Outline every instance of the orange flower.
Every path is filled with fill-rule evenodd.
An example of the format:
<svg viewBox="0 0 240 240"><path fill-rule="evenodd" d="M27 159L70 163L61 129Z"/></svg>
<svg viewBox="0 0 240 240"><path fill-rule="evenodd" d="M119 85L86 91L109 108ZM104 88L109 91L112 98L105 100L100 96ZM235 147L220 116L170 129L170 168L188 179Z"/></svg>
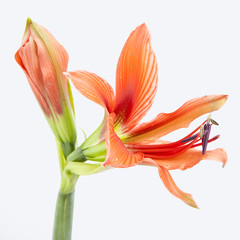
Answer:
<svg viewBox="0 0 240 240"><path fill-rule="evenodd" d="M84 71L69 72L67 75L81 94L101 105L105 108L105 117L103 122L93 135L89 137L81 147L85 155L92 150L92 158L94 154L101 160L100 152L104 155L104 141L105 139L107 154L103 166L120 167L130 167L138 164L147 165L153 165L158 167L160 176L167 189L175 196L179 198L189 205L197 208L197 206L190 194L182 192L175 184L168 170L179 169L184 169L192 167L203 159L210 159L217 160L225 164L227 160L226 152L222 149L218 149L210 151L206 151L207 143L217 139L217 136L209 140L210 129L213 121L210 118L199 127L182 139L175 142L168 142L160 141L159 138L164 136L169 133L180 128L187 127L195 119L204 114L218 110L227 100L227 95L214 95L197 98L189 101L177 110L169 114L162 113L148 123L139 123L150 108L157 90L158 74L158 69L155 55L151 47L149 31L144 23L134 30L127 40L120 56L117 67L116 78L116 94L107 82L95 74ZM194 148L200 145L204 146L202 151Z"/></svg>
<svg viewBox="0 0 240 240"><path fill-rule="evenodd" d="M47 120L55 135L60 142L66 142L74 144L76 139L75 124L73 113L73 106L70 99L68 86L66 77L62 74L67 70L68 60L68 54L66 51L46 29L32 21L28 18L25 31L21 46L14 56L17 62L21 67L26 75L29 83L42 109Z"/></svg>

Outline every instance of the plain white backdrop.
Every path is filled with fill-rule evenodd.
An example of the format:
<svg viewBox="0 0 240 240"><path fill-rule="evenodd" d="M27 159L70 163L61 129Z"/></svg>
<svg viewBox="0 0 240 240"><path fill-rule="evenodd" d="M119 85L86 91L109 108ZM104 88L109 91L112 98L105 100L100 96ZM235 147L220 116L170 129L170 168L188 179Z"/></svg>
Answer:
<svg viewBox="0 0 240 240"><path fill-rule="evenodd" d="M159 83L158 92L152 109L144 120L149 120L161 112L170 112L176 109L189 99L209 94L229 94L229 100L223 108L213 114L213 118L221 125L213 130L215 134L221 133L221 138L208 148L224 147L228 153L228 162L224 170L218 162L203 162L191 169L184 171L172 171L171 173L178 186L184 191L191 193L201 209L199 210L189 207L169 193L163 185L155 168L139 167L112 170L104 173L80 178L76 188L73 233L73 240L113 239L170 240L180 239L189 240L229 239L234 240L240 239L239 225L240 219L240 174L239 143L240 99L239 94L240 68L240 6L239 1L204 0L200 1L187 0L175 1L140 1L108 1L104 0L98 1L45 1L2 1L0 19L1 32L0 57L1 74L0 103L1 114L0 139L1 158L0 163L0 240L22 239L27 240L51 239L55 203L60 183L60 178L57 154L54 138L22 71L13 58L20 45L27 17L46 27L66 49L70 55L69 70L83 69L96 73L115 86L115 70L121 50L130 32L143 22L147 24L152 36L152 45L157 57L159 68ZM89 135L101 122L103 115L102 108L81 96L73 89L77 116L78 138L79 144L83 139L81 128ZM194 123L187 129L168 135L165 139L174 140L190 131L204 120L206 116Z"/></svg>

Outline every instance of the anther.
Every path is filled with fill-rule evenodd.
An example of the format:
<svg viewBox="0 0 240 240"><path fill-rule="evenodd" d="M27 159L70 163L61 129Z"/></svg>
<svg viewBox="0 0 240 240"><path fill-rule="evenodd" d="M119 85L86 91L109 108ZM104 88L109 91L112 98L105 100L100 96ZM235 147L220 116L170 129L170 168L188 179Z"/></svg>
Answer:
<svg viewBox="0 0 240 240"><path fill-rule="evenodd" d="M208 125L211 121L211 114L210 114L207 119L207 123Z"/></svg>
<svg viewBox="0 0 240 240"><path fill-rule="evenodd" d="M199 137L202 138L204 134L204 125L201 125L200 130Z"/></svg>
<svg viewBox="0 0 240 240"><path fill-rule="evenodd" d="M215 120L211 119L210 118L211 123L215 125L219 125Z"/></svg>

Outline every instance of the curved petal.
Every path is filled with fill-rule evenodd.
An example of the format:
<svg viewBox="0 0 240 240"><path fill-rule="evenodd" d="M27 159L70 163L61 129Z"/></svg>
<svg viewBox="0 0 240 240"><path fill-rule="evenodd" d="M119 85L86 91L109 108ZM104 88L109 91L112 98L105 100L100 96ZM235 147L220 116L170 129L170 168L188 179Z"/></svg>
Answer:
<svg viewBox="0 0 240 240"><path fill-rule="evenodd" d="M128 151L117 135L114 131L114 126L115 114L111 114L108 116L107 125L107 132L106 143L107 153L106 160L103 164L103 166L109 166L121 168L130 167L135 165L138 164L143 161L143 154L141 153L132 153Z"/></svg>
<svg viewBox="0 0 240 240"><path fill-rule="evenodd" d="M61 73L67 71L69 57L67 52L64 48L54 37L49 31L40 25L34 22L30 21L30 31L33 38L37 46L37 51L39 64L42 72L42 75L46 93L51 104L54 110L55 111L61 114L63 110L63 106L67 103L70 104L70 101L68 97L68 92L67 81L66 77Z"/></svg>
<svg viewBox="0 0 240 240"><path fill-rule="evenodd" d="M157 73L157 64L155 55L151 47L150 34L145 24L142 24L136 28L136 30L131 33L124 46L118 62L116 76L116 104L114 112L116 113L116 122L122 124L123 132L126 127L126 131L134 127L145 115L152 104L157 88L157 82L158 78Z"/></svg>
<svg viewBox="0 0 240 240"><path fill-rule="evenodd" d="M183 191L178 188L171 176L169 172L164 168L160 166L158 169L160 177L162 180L165 186L171 194L172 194L176 197L180 199L187 204L192 207L197 208L199 208L198 207L193 199L191 194L183 192Z"/></svg>
<svg viewBox="0 0 240 240"><path fill-rule="evenodd" d="M44 42L44 44L48 51L50 56L51 56L52 61L55 66L55 68L61 68L62 71L66 71L67 69L69 58L68 54L64 48L54 37L47 29L40 25L35 23L30 20L30 24L32 24L31 33L34 34L35 32L36 36L35 39L38 45L39 42Z"/></svg>
<svg viewBox="0 0 240 240"><path fill-rule="evenodd" d="M103 79L96 75L96 74L85 71L76 71L74 72L70 72L66 73L67 77L71 80L74 85L82 95L99 104L107 109L109 113L111 113L113 109L114 105L114 93L112 87Z"/></svg>
<svg viewBox="0 0 240 240"><path fill-rule="evenodd" d="M159 175L163 182L163 183L170 193L174 195L176 197L180 199L191 207L198 208L194 200L193 199L191 194L183 192L183 191L178 188L171 176L168 170L163 167L159 165L153 160L149 158L148 159L144 159L144 163L145 161L150 164L158 167L158 169Z"/></svg>
<svg viewBox="0 0 240 240"><path fill-rule="evenodd" d="M210 95L202 97L193 99L187 102L174 112L170 113L163 113L159 114L156 118L151 121L146 123L140 124L127 134L130 136L123 140L126 142L132 143L143 142L150 142L155 140L173 131L184 127L188 127L191 122L195 119L204 114L212 112L217 110L222 107L225 103L227 99L228 95Z"/></svg>
<svg viewBox="0 0 240 240"><path fill-rule="evenodd" d="M72 105L67 84L67 79L62 72L67 70L68 60L68 54L61 44L57 42L57 41L50 32L30 19L28 19L21 47L19 49L15 55L15 59L24 71L31 87L44 113L47 120L55 135L60 142L66 142L75 144L76 137L74 116L72 110Z"/></svg>
<svg viewBox="0 0 240 240"><path fill-rule="evenodd" d="M184 153L176 157L167 159L166 160L158 159L156 155L155 159L153 155L152 154L150 161L148 157L151 157L146 155L143 164L157 165L165 168L168 170L172 170L179 169L184 170L190 168L191 168L197 164L202 160L215 160L221 162L223 167L224 167L227 161L227 154L224 149L218 148L219 149L211 150L207 151L204 155L202 155L202 151L195 149L191 149ZM154 159L154 164L153 162Z"/></svg>
<svg viewBox="0 0 240 240"><path fill-rule="evenodd" d="M66 80L65 76L61 72L66 71L68 62L68 55L66 51L46 29L39 25L28 20L26 32L24 36L23 41L21 46L15 55L15 59L24 71L40 105L43 109L44 113L48 116L50 115L49 109L46 105L51 105L54 111L61 114L63 110L63 104L66 100L68 93L62 94L67 89Z"/></svg>
<svg viewBox="0 0 240 240"><path fill-rule="evenodd" d="M31 87L44 113L49 117L52 115L51 111L48 105L47 98L44 85L43 78L38 59L37 48L37 46L33 39L29 34L26 40L26 41L15 54L15 58L17 62L21 67L26 75L26 76Z"/></svg>

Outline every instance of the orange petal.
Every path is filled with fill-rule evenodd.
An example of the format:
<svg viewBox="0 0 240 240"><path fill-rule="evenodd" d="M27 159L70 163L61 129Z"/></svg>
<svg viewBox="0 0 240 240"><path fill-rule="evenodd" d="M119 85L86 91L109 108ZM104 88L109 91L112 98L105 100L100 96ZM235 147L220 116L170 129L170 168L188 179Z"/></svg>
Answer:
<svg viewBox="0 0 240 240"><path fill-rule="evenodd" d="M157 73L157 64L155 55L151 47L150 34L145 24L142 24L136 28L136 30L131 33L124 46L118 62L116 76L116 104L114 112L116 113L116 122L122 123L123 127L130 129L134 127L145 115L152 104L157 88L157 82L158 78Z"/></svg>
<svg viewBox="0 0 240 240"><path fill-rule="evenodd" d="M151 121L147 123L140 124L129 133L129 137L123 141L132 143L139 142L149 142L154 141L159 138L173 131L184 127L188 127L191 122L195 119L204 114L212 112L217 110L223 106L227 99L228 95L211 95L193 99L187 102L174 112L170 113L163 113L159 114L156 118Z"/></svg>
<svg viewBox="0 0 240 240"><path fill-rule="evenodd" d="M179 189L172 178L169 172L169 171L164 168L160 166L158 168L159 174L165 186L171 194L172 194L176 197L180 199L187 204L192 207L197 208L199 208L198 207L193 199L191 194L186 193Z"/></svg>
<svg viewBox="0 0 240 240"><path fill-rule="evenodd" d="M78 89L81 94L93 101L99 104L107 109L109 113L111 113L113 109L114 103L114 93L112 88L106 81L95 74L85 71L77 71L73 72L70 72L66 74L69 79L73 82L74 86Z"/></svg>
<svg viewBox="0 0 240 240"><path fill-rule="evenodd" d="M111 114L108 116L107 125L107 134L106 141L107 153L106 160L103 164L103 166L105 166L109 165L109 166L121 168L133 166L143 161L143 154L141 153L130 153L126 148L117 135L114 130L114 126L115 114Z"/></svg>
<svg viewBox="0 0 240 240"><path fill-rule="evenodd" d="M159 160L153 156L150 157L154 160L145 159L144 158L144 163L149 163L150 165L154 164L155 165L152 161L153 161L159 165L169 170L179 169L184 170L190 168L191 168L197 164L202 160L214 160L218 161L222 163L224 168L227 161L227 154L224 149L218 148L219 149L211 150L207 151L204 155L202 155L202 151L195 149L191 149L175 158L170 158L166 160ZM151 156L147 156L145 157L149 157Z"/></svg>
<svg viewBox="0 0 240 240"><path fill-rule="evenodd" d="M39 63L38 52L38 48L35 41L34 41L32 36L29 35L26 42L20 48L15 54L15 58L17 62L21 67L26 75L26 76L34 94L42 109L46 116L50 117L52 115L51 111L49 107L49 102L47 102L48 97L46 91L44 83L43 78L41 67ZM58 106L61 104L57 104Z"/></svg>
<svg viewBox="0 0 240 240"><path fill-rule="evenodd" d="M64 48L54 37L48 30L41 26L33 22L32 21L31 28L31 35L36 43L38 51L39 64L42 71L43 79L46 93L54 111L60 114L62 113L64 104L67 102L70 104L70 100L68 98L68 94L67 79L63 74L67 69L69 58L67 51Z"/></svg>
<svg viewBox="0 0 240 240"><path fill-rule="evenodd" d="M60 45L50 32L43 27L35 23L28 19L26 29L21 47L20 48L15 55L15 58L24 71L37 99L46 115L49 116L49 104L52 107L54 112L61 114L63 110L63 103L65 104L68 100L68 94L67 81L62 72L66 71L68 63L68 54L61 44Z"/></svg>
<svg viewBox="0 0 240 240"><path fill-rule="evenodd" d="M60 69L65 72L67 69L69 58L67 51L64 48L54 37L48 30L40 25L35 23L36 22L32 22L32 34L36 34L35 40L37 43L38 45L38 41L39 41L43 42L45 47L47 48L48 52L52 59L53 64L55 67L55 68L60 70Z"/></svg>

